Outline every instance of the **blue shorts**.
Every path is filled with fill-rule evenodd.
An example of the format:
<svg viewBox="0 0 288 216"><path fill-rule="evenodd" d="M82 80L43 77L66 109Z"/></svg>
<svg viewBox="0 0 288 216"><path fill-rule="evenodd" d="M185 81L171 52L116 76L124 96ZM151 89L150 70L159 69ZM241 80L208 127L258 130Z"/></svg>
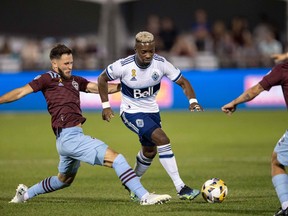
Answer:
<svg viewBox="0 0 288 216"><path fill-rule="evenodd" d="M58 167L59 172L64 174L68 173L72 173L72 174L76 173L80 165L80 161L85 162L91 165L103 165L106 152L108 146L102 141L89 136L83 134L83 128L75 126L77 127L63 128L57 136L56 140L56 144L57 150L60 156L60 161Z"/></svg>
<svg viewBox="0 0 288 216"><path fill-rule="evenodd" d="M127 127L138 135L140 143L144 146L155 146L151 138L151 135L155 129L160 128L161 128L161 120L159 112L155 113L132 113L134 114L122 112L124 113L121 114L121 118L123 122L126 126Z"/></svg>
<svg viewBox="0 0 288 216"><path fill-rule="evenodd" d="M274 149L274 150L277 154L277 159L281 165L288 166L288 130L286 130L286 131L282 137L280 139L276 145Z"/></svg>

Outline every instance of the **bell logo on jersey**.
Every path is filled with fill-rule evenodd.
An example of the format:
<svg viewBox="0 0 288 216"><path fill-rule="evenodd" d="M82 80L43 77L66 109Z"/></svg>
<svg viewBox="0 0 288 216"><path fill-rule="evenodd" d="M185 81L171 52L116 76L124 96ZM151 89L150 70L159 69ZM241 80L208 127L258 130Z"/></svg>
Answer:
<svg viewBox="0 0 288 216"><path fill-rule="evenodd" d="M150 96L154 94L153 87L154 86L143 89L134 89L133 94L134 94L134 98L145 98Z"/></svg>

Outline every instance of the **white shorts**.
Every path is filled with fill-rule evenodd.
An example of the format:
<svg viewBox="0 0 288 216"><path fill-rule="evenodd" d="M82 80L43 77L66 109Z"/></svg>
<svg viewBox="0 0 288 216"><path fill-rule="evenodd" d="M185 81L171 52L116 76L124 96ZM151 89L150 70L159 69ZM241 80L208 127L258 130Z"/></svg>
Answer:
<svg viewBox="0 0 288 216"><path fill-rule="evenodd" d="M280 139L276 145L274 149L274 150L277 154L277 159L281 165L288 166L288 130L286 130L286 131L282 137Z"/></svg>

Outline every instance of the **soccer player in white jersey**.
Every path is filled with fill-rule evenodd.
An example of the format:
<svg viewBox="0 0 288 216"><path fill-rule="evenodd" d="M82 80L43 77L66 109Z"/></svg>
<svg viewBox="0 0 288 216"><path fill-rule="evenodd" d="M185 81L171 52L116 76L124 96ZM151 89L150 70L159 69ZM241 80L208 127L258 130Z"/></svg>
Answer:
<svg viewBox="0 0 288 216"><path fill-rule="evenodd" d="M131 130L139 136L139 140L142 146L136 157L135 173L140 177L144 174L151 164L158 151L160 162L172 180L176 189L179 198L185 200L192 200L201 193L196 189L192 189L184 183L179 174L175 157L171 147L170 140L161 127L161 120L159 111L159 107L156 101L156 96L160 88L161 78L166 77L181 86L190 104L189 111L203 111L203 108L199 105L192 87L188 80L182 74L180 70L175 67L163 57L155 54L155 43L153 34L145 31L137 33L135 44L135 54L123 59L120 59L109 65L101 74L98 79L99 91L103 107L102 116L103 120L110 121L114 114L110 106L108 99L108 81L120 79L122 88L121 90L122 96L122 100L120 108L120 113L123 123ZM138 198L131 194L131 199Z"/></svg>

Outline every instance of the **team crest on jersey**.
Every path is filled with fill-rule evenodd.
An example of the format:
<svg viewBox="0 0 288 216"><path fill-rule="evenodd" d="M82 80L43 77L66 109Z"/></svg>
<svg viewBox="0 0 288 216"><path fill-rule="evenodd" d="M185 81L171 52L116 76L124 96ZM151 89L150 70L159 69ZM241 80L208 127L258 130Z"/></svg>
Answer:
<svg viewBox="0 0 288 216"><path fill-rule="evenodd" d="M136 70L134 69L132 69L131 73L132 79L131 77L130 81L137 81L136 76Z"/></svg>
<svg viewBox="0 0 288 216"><path fill-rule="evenodd" d="M137 127L142 128L144 127L144 123L143 119L137 119L136 122Z"/></svg>
<svg viewBox="0 0 288 216"><path fill-rule="evenodd" d="M73 87L77 90L79 90L79 86L77 82L73 80L72 83Z"/></svg>
<svg viewBox="0 0 288 216"><path fill-rule="evenodd" d="M156 81L158 80L160 76L159 75L156 71L154 73L153 71L152 78L155 82Z"/></svg>

